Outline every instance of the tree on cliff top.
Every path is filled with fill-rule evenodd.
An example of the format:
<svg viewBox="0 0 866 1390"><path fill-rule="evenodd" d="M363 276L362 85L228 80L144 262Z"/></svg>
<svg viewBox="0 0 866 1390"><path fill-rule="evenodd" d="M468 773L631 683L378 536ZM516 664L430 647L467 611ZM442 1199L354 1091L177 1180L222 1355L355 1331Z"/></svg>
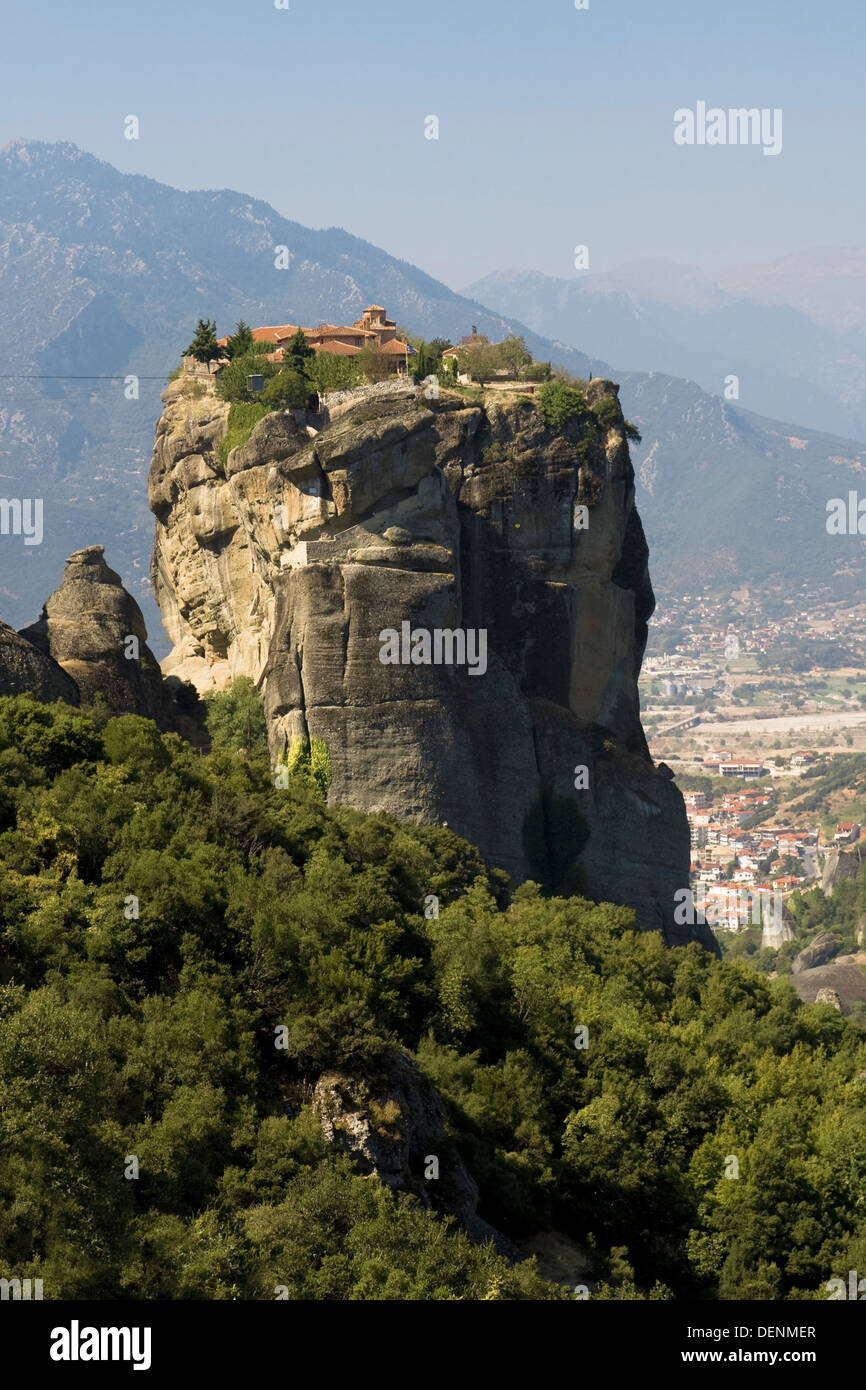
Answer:
<svg viewBox="0 0 866 1390"><path fill-rule="evenodd" d="M216 379L215 391L219 398L233 403L240 402L253 402L260 399L260 394L250 390L247 377L256 375L268 379L275 376L279 369L274 363L268 361L264 352L254 352L233 359L227 366L223 367Z"/></svg>
<svg viewBox="0 0 866 1390"><path fill-rule="evenodd" d="M255 342L252 331L247 323L242 318L237 324L235 333L229 337L225 350L227 356L231 359L245 355L255 350Z"/></svg>
<svg viewBox="0 0 866 1390"><path fill-rule="evenodd" d="M199 319L196 326L194 337L184 355L193 357L198 361L206 363L220 356L220 350L216 336L216 322L211 320Z"/></svg>
<svg viewBox="0 0 866 1390"><path fill-rule="evenodd" d="M305 372L310 360L315 357L315 350L308 345L303 329L299 327L283 351L282 363L285 368L301 373Z"/></svg>

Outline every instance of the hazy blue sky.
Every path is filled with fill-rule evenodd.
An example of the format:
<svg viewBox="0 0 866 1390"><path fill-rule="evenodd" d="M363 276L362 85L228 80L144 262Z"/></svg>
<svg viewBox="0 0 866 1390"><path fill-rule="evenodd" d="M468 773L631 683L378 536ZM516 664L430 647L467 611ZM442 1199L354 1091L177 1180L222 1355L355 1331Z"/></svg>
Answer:
<svg viewBox="0 0 866 1390"><path fill-rule="evenodd" d="M863 241L866 15L863 0L816 4L800 0L590 0L590 11L576 11L573 0L438 0L429 4L377 0L291 0L288 11L275 10L273 0L94 0L12 6L6 1L0 66L0 140L20 136L71 140L126 171L141 172L182 188L233 187L264 198L284 214L311 226L340 225L458 287L499 266L522 266L570 276L575 243L589 244L593 271L650 255L696 262L708 268L733 260L768 258L809 246ZM713 105L783 108L783 150L776 159L753 147L679 148L673 142L673 111L702 99ZM424 120L431 113L440 119L440 140L424 139ZM141 139L124 139L123 117L139 116Z"/></svg>

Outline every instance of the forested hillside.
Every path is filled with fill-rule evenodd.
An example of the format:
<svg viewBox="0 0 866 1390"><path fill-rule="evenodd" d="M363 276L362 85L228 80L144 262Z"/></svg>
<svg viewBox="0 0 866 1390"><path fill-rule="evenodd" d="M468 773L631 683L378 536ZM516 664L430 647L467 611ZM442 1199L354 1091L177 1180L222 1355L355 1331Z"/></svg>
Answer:
<svg viewBox="0 0 866 1390"><path fill-rule="evenodd" d="M788 979L768 980L743 963L719 962L697 945L670 951L621 907L545 897L531 883L515 891L450 831L402 825L386 817L327 808L302 758L276 782L248 721L213 710L217 749L206 757L137 716L113 719L23 697L0 699L0 1259L5 1272L44 1278L45 1297L233 1298L392 1299L550 1299L574 1295L467 1235L447 1216L449 1176L462 1158L480 1187L479 1215L515 1244L554 1230L586 1250L593 1298L826 1298L825 1281L866 1265L866 1039L830 1006L801 1006ZM410 1055L447 1103L450 1119L438 1180L426 1180L423 1160L401 1192L390 1189L327 1139L311 1103L315 1084L331 1068L365 1083L380 1128L396 1133L411 1117L375 1102L377 1082L395 1047Z"/></svg>

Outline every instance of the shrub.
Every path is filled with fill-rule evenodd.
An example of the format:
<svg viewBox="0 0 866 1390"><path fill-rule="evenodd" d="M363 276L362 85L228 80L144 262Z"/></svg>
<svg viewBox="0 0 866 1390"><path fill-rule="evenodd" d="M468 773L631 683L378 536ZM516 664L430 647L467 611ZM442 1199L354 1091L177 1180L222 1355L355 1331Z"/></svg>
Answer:
<svg viewBox="0 0 866 1390"><path fill-rule="evenodd" d="M220 399L234 403L251 403L258 399L258 393L250 392L247 382L248 375L259 375L267 379L276 375L279 369L261 353L250 353L233 359L219 374L216 380L216 394Z"/></svg>
<svg viewBox="0 0 866 1390"><path fill-rule="evenodd" d="M316 789L325 799L332 779L331 760L326 740L315 737L309 739L298 737L293 740L285 762L290 774L298 776Z"/></svg>
<svg viewBox="0 0 866 1390"><path fill-rule="evenodd" d="M614 428L620 424L621 416L620 408L616 399L610 396L604 396L595 403L592 408L596 419L604 428Z"/></svg>
<svg viewBox="0 0 866 1390"><path fill-rule="evenodd" d="M520 370L520 379L530 382L545 382L550 380L552 375L551 363L533 362Z"/></svg>
<svg viewBox="0 0 866 1390"><path fill-rule="evenodd" d="M311 386L309 380L299 372L290 368L280 371L268 380L261 395L261 401L268 409L281 409L304 408L311 393Z"/></svg>
<svg viewBox="0 0 866 1390"><path fill-rule="evenodd" d="M612 396L604 396L593 407L593 412L596 418L603 427L608 429L621 427L627 439L633 442L641 443L641 434L635 425L631 422L621 418L621 410L617 401Z"/></svg>
<svg viewBox="0 0 866 1390"><path fill-rule="evenodd" d="M586 398L580 389L557 380L553 380L545 384L538 394L539 410L547 425L556 429L563 429L572 419L579 419L587 414Z"/></svg>
<svg viewBox="0 0 866 1390"><path fill-rule="evenodd" d="M357 359L342 357L334 353L323 352L316 355L306 366L306 372L314 386L320 393L353 388L361 383L362 375Z"/></svg>
<svg viewBox="0 0 866 1390"><path fill-rule="evenodd" d="M218 452L221 462L225 464L231 451L247 442L256 424L270 412L268 406L260 402L252 403L236 403L231 406L227 424L227 433L219 443Z"/></svg>
<svg viewBox="0 0 866 1390"><path fill-rule="evenodd" d="M366 380L374 383L386 380L390 374L390 358L375 347L364 347L355 358L361 373Z"/></svg>

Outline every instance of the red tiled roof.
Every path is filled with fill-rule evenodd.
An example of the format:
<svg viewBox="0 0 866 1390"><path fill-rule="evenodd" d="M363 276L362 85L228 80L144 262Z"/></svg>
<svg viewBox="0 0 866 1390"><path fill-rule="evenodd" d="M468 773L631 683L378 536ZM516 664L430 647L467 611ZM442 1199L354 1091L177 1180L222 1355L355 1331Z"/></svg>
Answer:
<svg viewBox="0 0 866 1390"><path fill-rule="evenodd" d="M367 330L354 327L330 325L321 325L315 330L309 330L308 335L311 339L336 337L341 338L367 338L375 336Z"/></svg>
<svg viewBox="0 0 866 1390"><path fill-rule="evenodd" d="M357 347L338 340L329 341L326 346L315 345L314 349L317 353L324 352L339 356L355 356L362 350Z"/></svg>
<svg viewBox="0 0 866 1390"><path fill-rule="evenodd" d="M264 326L252 330L252 336L254 340L280 342L293 336L297 333L299 325L293 324L283 324L285 325Z"/></svg>

